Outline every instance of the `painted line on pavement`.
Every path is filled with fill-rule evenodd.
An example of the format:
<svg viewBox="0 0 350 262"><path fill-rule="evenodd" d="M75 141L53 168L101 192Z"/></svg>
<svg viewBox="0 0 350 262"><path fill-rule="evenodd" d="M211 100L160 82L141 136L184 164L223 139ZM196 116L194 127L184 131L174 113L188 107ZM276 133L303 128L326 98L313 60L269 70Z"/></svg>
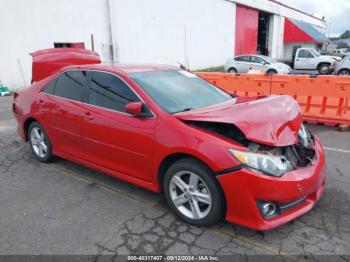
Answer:
<svg viewBox="0 0 350 262"><path fill-rule="evenodd" d="M56 167L52 168L63 174L74 178L80 181L87 183L94 183L100 188L113 194L124 197L130 200L130 199L139 203L142 203L152 207L154 207L163 211L169 211L170 209L165 208L161 206L157 203L137 197L123 190L117 190L114 188L101 183L96 180L87 178L81 175L74 171L68 170L66 168ZM237 243L245 246L259 250L270 255L279 255L283 256L286 260L295 261L300 261L295 259L289 254L282 251L280 252L278 248L274 247L251 240L249 238L242 236L237 236L225 230L219 229L208 228L208 230L214 233L218 234L222 236L230 237L231 240Z"/></svg>
<svg viewBox="0 0 350 262"><path fill-rule="evenodd" d="M350 154L350 150L341 149L329 147L325 147L326 146L322 147L325 149L323 150L333 151L337 152Z"/></svg>
<svg viewBox="0 0 350 262"><path fill-rule="evenodd" d="M78 181L90 184L92 183L103 190L118 196L121 196L127 199L138 203L142 203L155 208L165 211L169 211L170 209L165 208L157 203L138 197L126 191L122 190L118 190L115 188L102 183L97 180L91 179L84 176L76 172L65 168L54 166L50 166L50 168L45 168L46 170L51 171L55 170L62 174L73 178ZM300 259L297 259L292 255L285 252L281 251L276 247L268 245L252 240L247 237L242 236L238 236L229 232L225 230L212 228L207 229L212 232L229 238L239 244L245 245L245 246L259 250L271 255L279 255L284 257L284 259L291 261L300 261ZM0 143L0 147L9 148L13 153L17 152L16 148L12 146L6 146ZM326 147L323 149L329 150L338 151L342 152L344 150L331 148L330 149ZM350 153L348 150L347 153Z"/></svg>
<svg viewBox="0 0 350 262"><path fill-rule="evenodd" d="M244 236L238 236L229 232L225 230L219 229L209 229L212 231L218 234L223 235L227 237L229 237L233 240L239 240L235 242L242 244L243 243L247 245L245 246L252 247L252 246L256 249L258 249L264 252L266 252L270 255L274 255L283 256L284 259L297 262L298 261L304 261L294 257L294 256L285 252L279 250L279 248L254 241Z"/></svg>

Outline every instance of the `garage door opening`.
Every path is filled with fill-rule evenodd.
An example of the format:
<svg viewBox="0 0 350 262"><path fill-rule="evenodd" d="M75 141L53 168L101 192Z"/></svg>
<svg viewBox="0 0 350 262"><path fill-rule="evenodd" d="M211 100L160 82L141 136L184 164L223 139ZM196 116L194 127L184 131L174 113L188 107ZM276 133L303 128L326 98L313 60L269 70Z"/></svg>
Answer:
<svg viewBox="0 0 350 262"><path fill-rule="evenodd" d="M270 27L269 29L270 21L270 14L268 13L263 12L259 12L258 26L258 30L257 49L257 54L265 55L269 55L269 49L268 51L269 41L269 33Z"/></svg>
<svg viewBox="0 0 350 262"><path fill-rule="evenodd" d="M257 48L258 24L258 12L257 10L237 5L236 10L236 19L235 42L235 55L250 54L256 54Z"/></svg>

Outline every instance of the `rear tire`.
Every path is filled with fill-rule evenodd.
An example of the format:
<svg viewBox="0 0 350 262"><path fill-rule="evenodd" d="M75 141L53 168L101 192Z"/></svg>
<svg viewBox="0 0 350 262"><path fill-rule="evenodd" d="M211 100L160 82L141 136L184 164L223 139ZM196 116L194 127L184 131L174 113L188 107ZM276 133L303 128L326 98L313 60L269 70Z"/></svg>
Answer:
<svg viewBox="0 0 350 262"><path fill-rule="evenodd" d="M31 123L28 129L28 138L31 149L38 161L46 163L51 162L52 162L55 158L53 154L52 153L52 145L50 140L45 130L42 125L38 122L37 123L36 121Z"/></svg>
<svg viewBox="0 0 350 262"><path fill-rule="evenodd" d="M326 63L321 63L323 64L318 65L317 69L320 75L325 75L330 73L330 64Z"/></svg>
<svg viewBox="0 0 350 262"><path fill-rule="evenodd" d="M228 71L228 73L236 74L237 72L238 71L234 68L230 68Z"/></svg>
<svg viewBox="0 0 350 262"><path fill-rule="evenodd" d="M212 171L206 166L198 160L191 158L185 158L175 162L165 173L163 181L163 190L166 201L172 210L186 223L198 226L206 226L215 224L223 219L225 212L225 199L221 188Z"/></svg>
<svg viewBox="0 0 350 262"><path fill-rule="evenodd" d="M350 70L348 69L341 69L338 73L338 75L349 76L350 74Z"/></svg>

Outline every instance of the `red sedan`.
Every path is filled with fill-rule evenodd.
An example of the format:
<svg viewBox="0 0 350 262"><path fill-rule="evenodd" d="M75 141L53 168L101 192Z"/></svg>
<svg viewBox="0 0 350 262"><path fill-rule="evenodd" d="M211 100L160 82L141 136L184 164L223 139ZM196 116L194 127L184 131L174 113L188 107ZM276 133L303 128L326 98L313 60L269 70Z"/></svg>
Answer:
<svg viewBox="0 0 350 262"><path fill-rule="evenodd" d="M13 108L18 124L18 131L23 140L28 141L35 156L40 162L50 162L57 156L73 161L150 190L163 193L171 209L183 220L194 225L208 225L216 223L225 217L227 221L260 230L272 229L296 218L310 210L321 196L325 185L325 156L318 137L303 126L299 107L293 99L287 96L256 97L252 98L234 97L191 73L171 66L83 65L65 67L52 75L15 94Z"/></svg>

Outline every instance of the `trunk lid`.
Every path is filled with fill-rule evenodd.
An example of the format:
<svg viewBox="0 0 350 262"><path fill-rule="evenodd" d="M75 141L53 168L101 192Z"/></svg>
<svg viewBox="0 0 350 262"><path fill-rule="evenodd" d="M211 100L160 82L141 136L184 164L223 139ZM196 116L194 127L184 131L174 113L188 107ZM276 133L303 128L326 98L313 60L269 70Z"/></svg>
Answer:
<svg viewBox="0 0 350 262"><path fill-rule="evenodd" d="M97 64L101 63L100 57L96 52L89 50L78 48L51 48L37 51L31 54L33 60L32 65L32 83L39 81L51 75L56 71L66 66L73 65L93 64Z"/></svg>

